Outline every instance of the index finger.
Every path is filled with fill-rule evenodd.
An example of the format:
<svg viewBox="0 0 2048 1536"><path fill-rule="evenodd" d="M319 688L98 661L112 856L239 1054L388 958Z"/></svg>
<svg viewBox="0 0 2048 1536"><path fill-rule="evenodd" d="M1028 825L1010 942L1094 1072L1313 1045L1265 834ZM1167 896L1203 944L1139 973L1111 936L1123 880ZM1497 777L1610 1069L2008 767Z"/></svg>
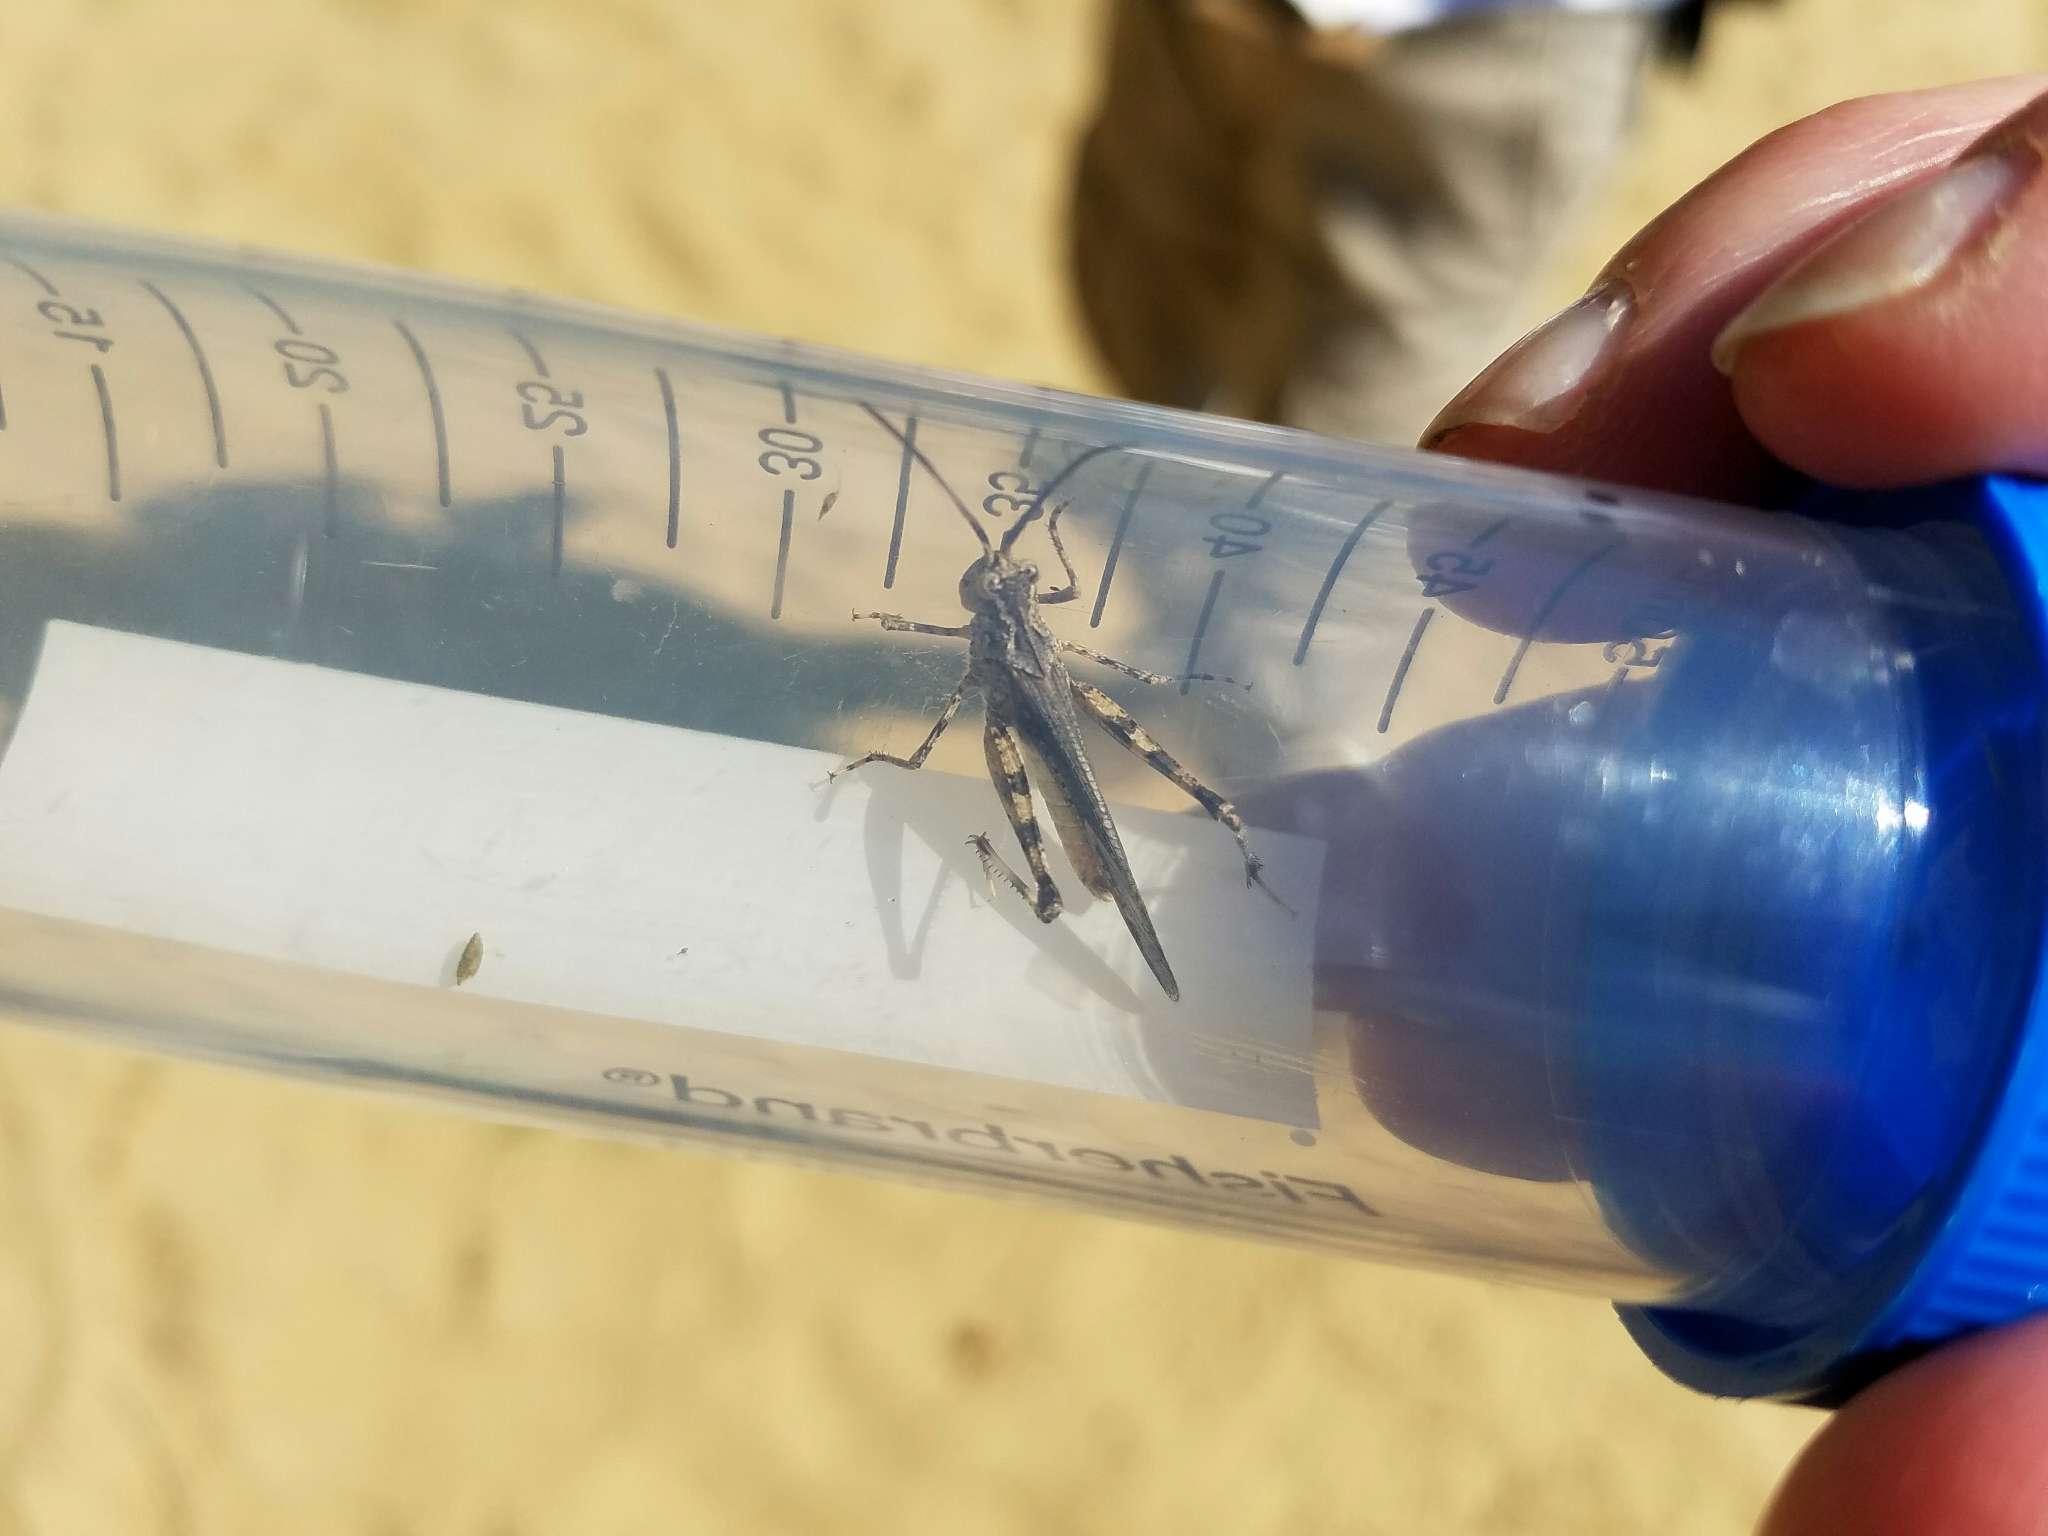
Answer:
<svg viewBox="0 0 2048 1536"><path fill-rule="evenodd" d="M1934 175L1989 129L2043 92L2048 77L2024 77L1850 101L1792 124L1751 147L1652 222L1612 259L1585 298L1531 333L1474 381L1433 423L1424 445L1452 453L1739 501L1763 501L1784 472L1738 411L1736 395L1711 361L1714 337L1778 277L1867 210ZM1826 408L1809 398L1798 403L1810 412Z"/></svg>

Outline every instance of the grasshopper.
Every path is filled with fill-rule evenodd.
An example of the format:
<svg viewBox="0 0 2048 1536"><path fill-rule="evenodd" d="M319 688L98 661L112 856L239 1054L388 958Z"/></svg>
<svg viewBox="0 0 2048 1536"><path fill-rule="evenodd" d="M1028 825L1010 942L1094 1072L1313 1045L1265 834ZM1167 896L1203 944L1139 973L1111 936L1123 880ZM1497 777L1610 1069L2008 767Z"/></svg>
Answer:
<svg viewBox="0 0 2048 1536"><path fill-rule="evenodd" d="M1072 677L1060 657L1074 655L1154 686L1179 680L1132 666L1054 635L1040 610L1078 599L1081 584L1057 527L1066 504L1046 508L1043 491L996 543L922 452L871 406L866 409L940 485L975 534L983 552L961 575L958 591L970 621L961 625L928 624L890 613L854 612L854 621L875 620L886 631L968 640L970 661L922 743L907 757L876 751L845 763L830 778L879 762L912 771L922 766L972 688L984 699L984 749L988 770L1035 883L1035 890L1003 860L986 834L970 837L992 891L998 879L1031 905L1040 922L1052 923L1062 914L1062 898L1047 868L1026 762L1028 756L1070 862L1090 893L1113 899L1133 939L1169 1000L1181 995L1084 746L1081 718L1089 718L1183 791L1233 834L1243 857L1247 886L1257 885L1279 903L1262 876L1262 860L1251 850L1240 813L1158 745L1136 720L1101 689ZM1065 585L1040 593L1038 565L1012 556L1020 534L1043 514L1049 541L1064 571ZM1212 674L1191 674L1195 680L1219 680Z"/></svg>

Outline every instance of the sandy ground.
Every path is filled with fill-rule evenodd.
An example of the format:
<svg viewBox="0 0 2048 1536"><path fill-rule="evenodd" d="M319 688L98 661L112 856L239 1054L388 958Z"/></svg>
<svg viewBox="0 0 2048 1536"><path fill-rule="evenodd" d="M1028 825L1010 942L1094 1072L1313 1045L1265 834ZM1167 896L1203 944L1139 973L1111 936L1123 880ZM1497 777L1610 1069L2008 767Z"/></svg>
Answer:
<svg viewBox="0 0 2048 1536"><path fill-rule="evenodd" d="M0 1045L0 1533L451 1533L739 1531L1697 1533L1744 1531L1815 1416L1696 1400L1653 1375L1599 1303L1371 1269L1224 1241L703 1156L589 1142L8 1031ZM269 6L46 0L0 19L0 201L447 271L1045 382L1099 386L1061 286L1056 233L1066 148L1091 86L1098 7L1089 0L1003 0L881 7L858 0L751 0L746 6L278 0ZM2048 13L2026 0L1873 8L1861 0L1790 0L1782 15L1729 15L1696 79L1658 82L1630 165L1546 293L1561 298L1645 215L1762 130L1837 97L2048 62Z"/></svg>

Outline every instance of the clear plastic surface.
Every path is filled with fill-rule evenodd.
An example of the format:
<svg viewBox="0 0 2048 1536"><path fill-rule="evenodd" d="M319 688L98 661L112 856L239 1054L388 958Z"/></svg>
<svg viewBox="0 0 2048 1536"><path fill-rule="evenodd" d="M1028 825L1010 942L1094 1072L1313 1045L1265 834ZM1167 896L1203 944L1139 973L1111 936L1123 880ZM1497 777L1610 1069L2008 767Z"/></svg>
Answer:
<svg viewBox="0 0 2048 1536"><path fill-rule="evenodd" d="M1962 1155L2031 975L2040 881L2004 851L2040 830L2033 649L1984 542L1962 526L1852 531L869 362L561 304L12 218L0 222L0 702L0 997L19 1015L209 1056L486 1101L505 1111L846 1161L1361 1252L1526 1275L1633 1301L1721 1306L1789 1327L1870 1257ZM984 869L973 836L1025 869L985 756L982 700L972 695L921 769L827 773L865 751L915 749L969 663L963 639L887 630L858 611L960 626L962 571L1038 505L1058 506L1079 595L1042 611L1057 637L1176 680L1149 684L1070 651L1062 659L1243 817L1274 897L1248 886L1231 832L1090 718L1082 740L1181 996L1171 1001L1112 901L1092 896L1039 811L1065 914L1047 924ZM1868 1107L1901 1080L1925 1102L1906 1123ZM1015 548L1062 584L1042 517Z"/></svg>

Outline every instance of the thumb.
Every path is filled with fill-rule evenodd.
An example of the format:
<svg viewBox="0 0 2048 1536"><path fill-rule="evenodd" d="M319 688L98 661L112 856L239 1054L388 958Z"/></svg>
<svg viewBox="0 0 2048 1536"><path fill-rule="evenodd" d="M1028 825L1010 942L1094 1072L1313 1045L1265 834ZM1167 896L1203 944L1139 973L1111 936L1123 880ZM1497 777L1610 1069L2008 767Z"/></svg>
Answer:
<svg viewBox="0 0 2048 1536"><path fill-rule="evenodd" d="M1882 1379L1843 1407L1814 1438L1784 1482L1761 1529L1765 1536L2039 1536L2048 1526L2048 1321L2038 1318L1949 1344Z"/></svg>
<svg viewBox="0 0 2048 1536"><path fill-rule="evenodd" d="M1841 485L1881 486L1989 470L2048 471L2048 252L2048 94L1995 125L1943 171L1876 206L1792 267L1731 321L1715 343L1714 362L1730 379L1737 408L1750 432L1779 458L1810 475Z"/></svg>

